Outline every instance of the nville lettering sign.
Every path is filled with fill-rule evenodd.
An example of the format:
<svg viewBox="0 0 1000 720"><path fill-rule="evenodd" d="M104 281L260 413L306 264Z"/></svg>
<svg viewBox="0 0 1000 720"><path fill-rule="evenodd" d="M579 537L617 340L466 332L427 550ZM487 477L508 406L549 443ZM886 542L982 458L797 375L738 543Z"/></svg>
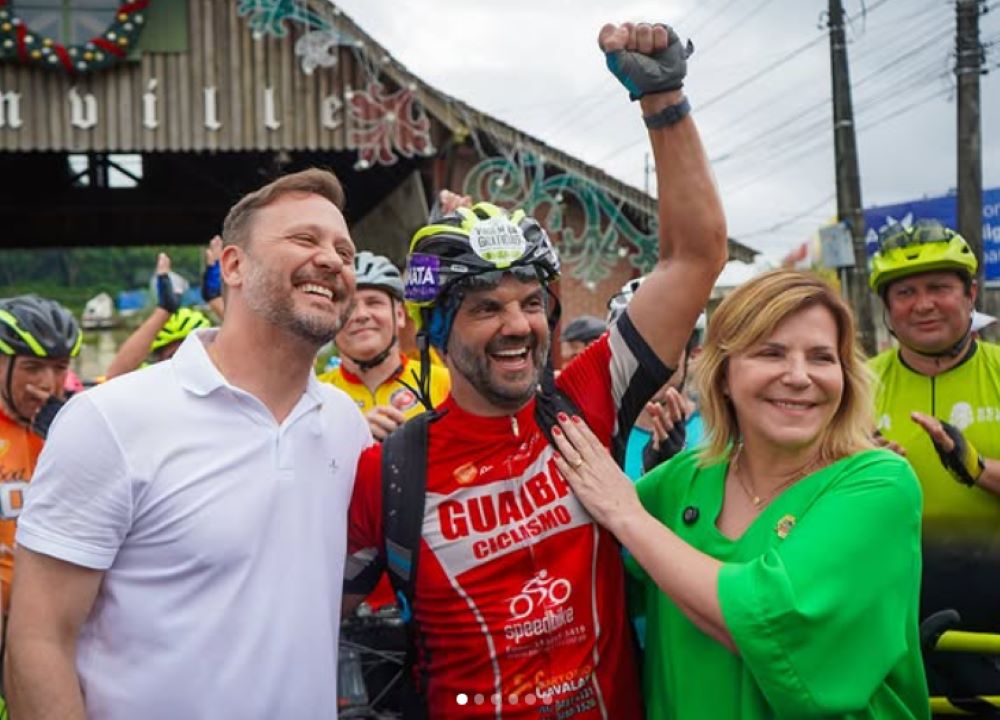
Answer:
<svg viewBox="0 0 1000 720"><path fill-rule="evenodd" d="M64 103L69 113L70 126L82 130L92 130L101 124L102 109L95 95L72 86L66 91ZM41 122L42 118L26 118L22 106L23 93L0 88L0 129L19 130L25 123ZM164 114L166 102L161 100L159 81L152 77L147 83L139 108L142 126L150 131L160 127ZM319 122L324 129L335 130L343 125L345 101L349 100L353 91L346 87L342 95L334 93L321 99L319 109ZM221 120L219 95L217 87L207 86L202 89L200 101L201 117L205 129L212 132L220 131L225 125ZM261 110L259 121L266 130L276 131L282 126L278 117L278 109L273 86L260 89Z"/></svg>

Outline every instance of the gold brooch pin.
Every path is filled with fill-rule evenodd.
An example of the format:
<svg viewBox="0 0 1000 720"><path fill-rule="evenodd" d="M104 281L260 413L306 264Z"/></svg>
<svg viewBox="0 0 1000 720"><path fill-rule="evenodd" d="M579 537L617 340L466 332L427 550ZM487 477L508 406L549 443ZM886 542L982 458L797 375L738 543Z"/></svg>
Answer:
<svg viewBox="0 0 1000 720"><path fill-rule="evenodd" d="M775 527L775 532L780 539L785 539L796 524L796 518L790 514L786 514L778 521Z"/></svg>

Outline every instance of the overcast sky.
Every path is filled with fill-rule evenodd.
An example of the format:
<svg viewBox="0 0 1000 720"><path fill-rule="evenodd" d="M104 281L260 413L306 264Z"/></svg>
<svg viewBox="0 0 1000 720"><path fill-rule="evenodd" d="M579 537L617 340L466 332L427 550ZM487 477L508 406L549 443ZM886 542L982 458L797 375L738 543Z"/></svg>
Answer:
<svg viewBox="0 0 1000 720"><path fill-rule="evenodd" d="M686 88L721 188L731 236L777 260L835 215L829 57L824 0L679 0L675 2L611 2L599 0L334 0L348 15L423 81L640 188L644 187L645 134L637 109L606 70L596 44L597 31L605 21L649 20L670 22L695 43ZM953 0L843 0L850 16L849 49L864 206L945 194L956 185L954 44L955 12ZM987 0L992 11L979 18L990 73L981 79L984 188L1000 186L1000 0Z"/></svg>

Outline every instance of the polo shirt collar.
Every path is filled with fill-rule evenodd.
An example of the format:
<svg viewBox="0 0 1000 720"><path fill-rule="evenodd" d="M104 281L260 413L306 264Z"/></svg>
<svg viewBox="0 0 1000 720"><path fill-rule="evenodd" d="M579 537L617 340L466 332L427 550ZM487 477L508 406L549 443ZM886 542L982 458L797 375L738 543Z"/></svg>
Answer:
<svg viewBox="0 0 1000 720"><path fill-rule="evenodd" d="M207 352L207 346L216 340L219 328L208 328L193 331L184 340L172 359L180 384L187 390L198 396L206 396L221 387L232 387L212 361ZM314 375L310 373L304 393L312 402L310 406L323 405L323 386Z"/></svg>
<svg viewBox="0 0 1000 720"><path fill-rule="evenodd" d="M198 329L189 334L171 359L181 386L195 395L205 396L217 389L228 385L227 381L208 356L206 346L215 340L219 328Z"/></svg>

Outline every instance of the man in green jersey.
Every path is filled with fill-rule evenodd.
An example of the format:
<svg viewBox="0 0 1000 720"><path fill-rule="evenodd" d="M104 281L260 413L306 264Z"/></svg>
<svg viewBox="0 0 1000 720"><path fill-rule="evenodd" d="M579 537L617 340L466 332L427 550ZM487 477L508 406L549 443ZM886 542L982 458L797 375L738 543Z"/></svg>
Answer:
<svg viewBox="0 0 1000 720"><path fill-rule="evenodd" d="M978 340L971 333L975 299L977 260L962 236L934 222L921 221L908 228L895 224L882 230L869 282L884 302L884 318L899 344L870 360L877 377L876 412L879 434L908 457L919 478L924 494L924 577L921 604L921 617L948 607L960 611L965 629L998 631L1000 627L1000 346Z"/></svg>

